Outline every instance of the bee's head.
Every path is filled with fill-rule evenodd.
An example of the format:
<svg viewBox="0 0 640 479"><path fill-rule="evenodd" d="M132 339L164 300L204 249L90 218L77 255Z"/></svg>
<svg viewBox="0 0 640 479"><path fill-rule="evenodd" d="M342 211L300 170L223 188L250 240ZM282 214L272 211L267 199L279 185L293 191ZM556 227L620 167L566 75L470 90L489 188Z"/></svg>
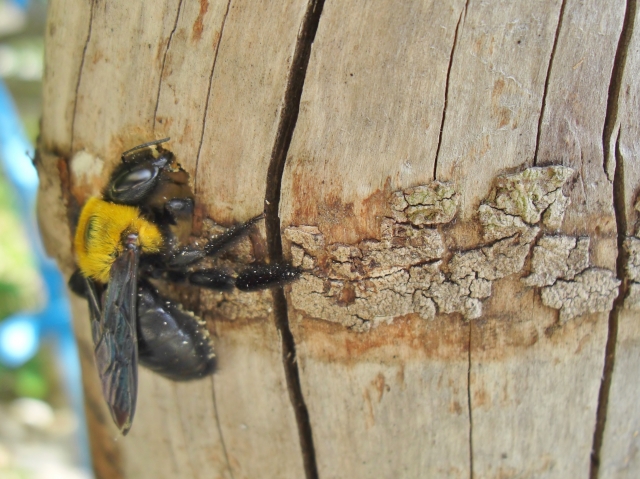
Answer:
<svg viewBox="0 0 640 479"><path fill-rule="evenodd" d="M171 152L160 147L158 144L168 139L143 144L122 154L122 162L113 172L103 195L105 199L114 203L130 205L135 205L139 204L152 194L158 185L163 169L170 167L174 160L174 156Z"/></svg>

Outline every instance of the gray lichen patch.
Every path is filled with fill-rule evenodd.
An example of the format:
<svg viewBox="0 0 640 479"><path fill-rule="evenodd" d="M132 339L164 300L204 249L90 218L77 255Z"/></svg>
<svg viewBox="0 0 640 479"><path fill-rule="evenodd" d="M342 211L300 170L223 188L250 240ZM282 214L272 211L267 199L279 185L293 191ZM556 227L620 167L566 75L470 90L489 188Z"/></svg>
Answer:
<svg viewBox="0 0 640 479"><path fill-rule="evenodd" d="M232 321L241 320L259 320L269 316L273 309L273 300L270 291L257 291L250 294L241 291L219 292L214 291L203 288L201 292L201 304L216 305L209 308L210 314L220 318Z"/></svg>
<svg viewBox="0 0 640 479"><path fill-rule="evenodd" d="M465 319L469 320L479 318L482 314L482 304L479 299L470 297L470 289L471 281L464 281L459 283L448 281L431 285L428 291L438 307L438 311L442 313L461 313Z"/></svg>
<svg viewBox="0 0 640 479"><path fill-rule="evenodd" d="M626 275L630 282L626 298L625 297L624 306L629 309L640 310L640 239L637 237L629 237L624 240L623 246L627 256L627 263L625 269Z"/></svg>
<svg viewBox="0 0 640 479"><path fill-rule="evenodd" d="M320 248L324 243L324 237L313 227L290 227L285 230L284 235L292 244L293 263L305 271L300 280L293 283L291 291L292 305L312 317L340 323L349 328L358 331L366 331L373 325L405 314L416 313L425 319L434 319L436 312L435 304L431 298L421 294L415 280L417 270L428 271L431 278L439 269L439 260L445 252L443 240L437 229L419 228L409 224L399 224L392 219L386 218L381 221L380 240L366 240L354 245L336 243ZM423 274L422 281L430 282Z"/></svg>
<svg viewBox="0 0 640 479"><path fill-rule="evenodd" d="M531 243L535 238L539 230L538 228L530 228L520 235L498 241L493 245L454 254L449 265L452 280L456 282L462 278L471 276L491 281L497 280L518 272L522 270L526 258L530 250Z"/></svg>
<svg viewBox="0 0 640 479"><path fill-rule="evenodd" d="M520 217L516 216L510 215L496 208L486 204L481 204L478 210L478 217L483 228L483 236L486 241L493 241L509 237L525 232L529 227Z"/></svg>
<svg viewBox="0 0 640 479"><path fill-rule="evenodd" d="M422 297L431 299L437 307L437 312L446 314L455 313L461 313L464 318L468 320L480 317L482 313L482 304L480 300L490 296L491 292L491 282L477 278L472 275L454 280L448 279L442 271L442 264L439 262L434 264L411 268L411 280L410 284Z"/></svg>
<svg viewBox="0 0 640 479"><path fill-rule="evenodd" d="M476 319L482 315L482 299L488 298L491 294L492 282L518 272L522 270L526 258L530 250L531 244L538 232L538 228L529 228L522 234L499 241L492 245L476 249L455 253L448 264L449 278L432 284L426 292L433 298L438 307L438 311L445 313L461 313L465 319Z"/></svg>
<svg viewBox="0 0 640 479"><path fill-rule="evenodd" d="M556 229L560 227L563 219L565 210L569 204L569 198L563 195L562 188L566 182L574 173L573 169L562 166L539 167L530 168L518 173L501 175L496 178L492 189L479 213L479 218L483 226L486 240L492 240L502 238L513 234L525 224L534 225L541 223L547 228ZM503 215L514 217L513 221Z"/></svg>
<svg viewBox="0 0 640 479"><path fill-rule="evenodd" d="M381 222L381 240L365 240L356 245L328 244L321 255L318 250L307 249L300 244L295 244L296 240L312 247L325 242L314 229L293 227L285 229L285 237L294 243L291 248L295 264L306 270L301 279L291 286L292 305L312 317L340 323L354 330L363 331L378 323L405 314L416 313L425 319L433 319L436 313L460 313L467 320L480 317L482 313L482 301L491 295L492 282L520 271L538 232L538 228L527 228L523 233L474 250L455 253L447 268L440 259L445 251L441 235L437 230L397 223L388 217Z"/></svg>
<svg viewBox="0 0 640 479"><path fill-rule="evenodd" d="M352 259L356 264L359 259L362 271L366 271L365 276L376 277L388 274L399 268L405 269L411 266L441 258L445 250L442 236L437 230L428 228L417 228L408 225L390 224L393 220L385 219L382 223L382 241L368 240L361 242L359 246L361 253L360 257Z"/></svg>
<svg viewBox="0 0 640 479"><path fill-rule="evenodd" d="M624 304L625 308L633 310L640 310L640 283L634 282L629 284L627 295L625 299Z"/></svg>
<svg viewBox="0 0 640 479"><path fill-rule="evenodd" d="M558 279L555 284L543 288L541 292L542 301L544 305L560 310L560 322L563 323L584 314L599 312L610 311L614 300L618 294L618 288L621 282L617 279L612 271L599 268L589 268L575 276L573 280L569 281Z"/></svg>
<svg viewBox="0 0 640 479"><path fill-rule="evenodd" d="M640 310L640 221L636 221L635 236L626 237L623 246L626 255L625 276L628 280L628 287L626 296L624 300L624 308L635 310ZM638 195L634 204L634 210L640 213L640 195Z"/></svg>
<svg viewBox="0 0 640 479"><path fill-rule="evenodd" d="M558 279L570 280L589 266L589 249L590 239L586 237L554 236L544 235L537 243L533 250L530 275L522 279L523 283L529 286L536 286L540 287L552 285Z"/></svg>
<svg viewBox="0 0 640 479"><path fill-rule="evenodd" d="M640 239L636 237L629 237L624 240L623 246L627 254L627 261L626 270L627 276L631 281L640 282Z"/></svg>
<svg viewBox="0 0 640 479"><path fill-rule="evenodd" d="M444 224L452 221L457 211L459 197L452 184L435 181L427 185L422 185L395 192L392 196L390 203L395 221L404 223L409 222L415 226Z"/></svg>
<svg viewBox="0 0 640 479"><path fill-rule="evenodd" d="M303 269L302 278L291 286L292 305L307 316L338 323L357 331L365 331L379 323L408 314L417 314L428 321L438 314L460 313L467 321L483 315L483 301L491 296L494 281L522 273L531 252L531 273L522 280L527 286L542 287L543 303L559 310L563 322L582 314L610 309L619 282L611 271L589 267L589 238L545 234L535 243L541 232L560 228L569 200L561 190L574 171L561 165L541 168L529 168L519 173L502 175L497 178L489 195L477 211L484 239L489 242L460 252L450 245L448 254L440 226L454 220L458 204L458 195L451 184L434 182L393 193L389 201L391 217L381 218L379 239L368 239L355 244L327 243L319 229L312 226L293 226L285 229L284 236L290 242L293 264ZM637 259L629 264L640 278L640 240L629 240L629 247Z"/></svg>
<svg viewBox="0 0 640 479"><path fill-rule="evenodd" d="M285 235L288 240L312 254L317 254L322 252L325 246L324 241L324 237L316 226L300 226L295 228L287 228Z"/></svg>
<svg viewBox="0 0 640 479"><path fill-rule="evenodd" d="M409 287L409 272L401 270L387 276L356 282L350 282L331 280L324 280L310 273L305 273L292 285L291 296L293 307L312 317L340 323L355 331L362 332L381 322L388 322L397 316L416 312L425 319L433 319L435 315L435 307L430 299L419 295L414 288Z"/></svg>

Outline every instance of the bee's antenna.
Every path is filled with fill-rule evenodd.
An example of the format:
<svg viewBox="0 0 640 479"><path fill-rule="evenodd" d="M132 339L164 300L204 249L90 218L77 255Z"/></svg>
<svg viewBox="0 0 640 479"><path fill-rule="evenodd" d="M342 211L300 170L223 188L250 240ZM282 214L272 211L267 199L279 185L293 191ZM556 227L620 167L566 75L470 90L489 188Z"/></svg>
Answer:
<svg viewBox="0 0 640 479"><path fill-rule="evenodd" d="M122 153L122 157L123 157L132 152L141 149L151 146L161 144L170 140L170 137L158 140L154 140L134 147Z"/></svg>

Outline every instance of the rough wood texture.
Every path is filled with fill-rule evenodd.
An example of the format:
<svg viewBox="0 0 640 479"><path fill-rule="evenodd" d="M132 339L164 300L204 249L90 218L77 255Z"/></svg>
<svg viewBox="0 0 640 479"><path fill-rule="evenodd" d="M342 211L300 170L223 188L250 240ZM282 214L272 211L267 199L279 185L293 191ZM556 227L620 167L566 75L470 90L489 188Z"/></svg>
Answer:
<svg viewBox="0 0 640 479"><path fill-rule="evenodd" d="M139 412L129 437L117 441L97 388L84 303L75 306L97 477L354 478L636 477L640 473L636 376L639 368L640 263L638 137L638 46L635 2L555 1L317 1L237 2L165 0L152 3L52 0L49 11L43 125L38 166L42 179L39 211L46 243L68 273L73 267L70 239L75 213L89 195L98 193L122 150L151 138L172 137L169 146L191 176L199 207L195 231L203 238L221 225L246 220L267 208L267 242L263 231L237 250L240 257L282 253L304 271L301 280L286 288L286 305L278 294L222 295L185 289L177 293L209 322L222 367L212 379L177 385L146 372L141 375ZM282 240L274 228L280 211Z"/></svg>
<svg viewBox="0 0 640 479"><path fill-rule="evenodd" d="M637 265L640 258L637 248L630 247L638 239L639 231L638 196L640 192L640 166L637 161L640 154L640 91L637 78L640 70L640 58L637 53L640 45L638 10L635 2L629 2L625 16L625 28L619 44L616 59L614 81L610 90L607 123L603 137L605 146L607 172L613 181L616 194L616 208L618 212L619 244L625 254L619 259L618 270L620 275L625 277L623 284L623 300L618 305L612 326L617 333L616 341L608 345L608 359L611 382L605 398L607 407L603 408L601 421L604 429L599 464L599 477L609 479L634 478L640 470L640 417L638 413L637 399L640 395L640 388L635 380L640 362L640 329L638 320L640 292Z"/></svg>
<svg viewBox="0 0 640 479"><path fill-rule="evenodd" d="M72 262L68 232L58 233L55 225L66 224L63 213L53 217L48 209L64 196L68 211L99 191L122 150L151 138L172 137L170 146L191 177L206 216L226 224L245 220L263 211L269 160L300 22L307 6L303 1L257 6L252 2L175 2L147 3L55 1L50 6L47 39L46 111L43 121L41 173L54 183L43 185L39 214L50 236L66 237L66 243L50 247L70 273ZM270 312L270 293L248 294L252 299L229 298L235 321L214 319L216 297L201 297L201 311L217 333L216 346L220 356L220 370L213 378L189 384L174 384L145 371L140 378L138 417L129 437L118 440L103 407L87 409L91 424L103 423L109 432L92 436L95 464L99 477L113 477L114 468L123 477L299 477L304 476L297 427L284 376L280 342ZM90 358L86 369L89 399L101 404ZM80 342L91 358L92 345L85 327L79 329ZM69 170L63 184L55 183L59 164ZM78 325L88 322L85 311L78 316ZM114 448L118 457L107 457ZM69 12L78 13L70 23Z"/></svg>

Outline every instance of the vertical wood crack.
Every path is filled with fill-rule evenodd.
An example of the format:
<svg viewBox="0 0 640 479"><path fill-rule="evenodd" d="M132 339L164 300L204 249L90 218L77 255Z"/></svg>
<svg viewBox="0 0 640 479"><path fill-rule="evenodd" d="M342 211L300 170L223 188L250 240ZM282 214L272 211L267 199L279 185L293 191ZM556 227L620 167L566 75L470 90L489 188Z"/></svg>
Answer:
<svg viewBox="0 0 640 479"><path fill-rule="evenodd" d="M596 421L592 445L590 472L590 479L597 479L599 475L599 470L603 440L604 436L612 377L615 364L619 317L620 313L624 306L624 299L628 290L628 280L625 273L627 258L623 245L626 235L626 212L624 188L624 167L619 148L619 134L615 150L616 164L613 187L614 187L614 205L618 234L617 238L618 254L616 262L617 277L622 280L617 297L614 301L613 307L609 315L608 330L603 369L596 413Z"/></svg>
<svg viewBox="0 0 640 479"><path fill-rule="evenodd" d="M607 173L610 156L613 155L615 162L615 168L613 176L613 203L616 221L618 254L616 261L616 269L617 275L621 282L618 295L609 314L608 333L605 351L604 363L596 413L596 421L593 438L589 479L595 479L599 478L599 469L601 461L601 452L604 436L612 377L615 364L619 317L628 288L628 280L626 276L626 269L627 255L623 247L627 232L627 222L625 198L625 187L624 162L619 148L621 129L616 127L618 120L618 107L620 99L620 93L629 46L634 30L636 11L636 0L629 0L626 5L622 29L615 57L609 89L607 109L603 134L604 172ZM612 136L616 132L615 148L610 152Z"/></svg>
<svg viewBox="0 0 640 479"><path fill-rule="evenodd" d="M180 0L174 25L169 37L163 56L160 72L159 79L158 88L155 105L153 117L153 121L152 125L153 131L155 131L156 119L160 96L162 87L163 75L165 67L166 58L171 45L172 39L177 27L182 7L183 1L184 0Z"/></svg>
<svg viewBox="0 0 640 479"><path fill-rule="evenodd" d="M187 455L188 461L188 465L191 476L190 477L196 478L196 468L194 468L193 460L189 446L187 437L189 437L186 430L182 416L178 411L178 418L180 427L180 431ZM172 389L173 395L175 402L180 409L180 398L178 395L177 388L175 383L172 383ZM173 446L171 449L173 450Z"/></svg>
<svg viewBox="0 0 640 479"><path fill-rule="evenodd" d="M202 127L194 171L193 178L193 193L197 195L197 186L198 184L197 179L199 162L206 128L206 120L208 112L211 93L212 83L214 73L218 57L219 49L223 38L224 30L231 4L231 0L229 0L227 6L223 19L217 44L215 50L214 57L210 74L202 123Z"/></svg>
<svg viewBox="0 0 640 479"><path fill-rule="evenodd" d="M283 107L271 156L268 172L265 205L267 240L269 255L272 261L279 262L283 260L282 246L280 232L279 210L282 178L286 159L299 114L301 98L312 47L317 31L325 0L310 0L299 31L283 101ZM308 411L302 391L298 366L295 341L289 323L287 303L283 288L273 289L275 323L281 337L283 365L290 399L295 415L306 479L318 479L318 473L311 425Z"/></svg>
<svg viewBox="0 0 640 479"><path fill-rule="evenodd" d="M465 16L469 0L468 0L461 12L455 29L453 42L449 58L449 62L447 70L445 88L443 109L441 123L438 135L438 140L434 162L433 177L433 181L437 180L437 167L441 146L443 129L445 124L448 101L450 81L450 77L453 60L457 45L459 29L463 18Z"/></svg>
<svg viewBox="0 0 640 479"><path fill-rule="evenodd" d="M611 142L616 134L616 124L618 121L618 109L620 93L629 45L633 34L635 21L636 9L636 0L628 0L626 7L622 29L618 43L612 71L607 100L607 106L603 132L603 151L604 155L603 168L605 173L610 181L610 163L615 160L615 152Z"/></svg>
<svg viewBox="0 0 640 479"><path fill-rule="evenodd" d="M540 143L542 123L546 109L546 103L551 73L557 49L559 37L563 22L566 0L562 0L553 44L547 69L541 102L541 108L537 128L535 147L533 159L533 166L538 166L538 154Z"/></svg>
<svg viewBox="0 0 640 479"><path fill-rule="evenodd" d="M216 424L220 440L223 453L231 479L235 479L234 476L233 470L230 463L226 445L222 431L219 417L216 397L215 390L215 377L211 375L212 399Z"/></svg>
<svg viewBox="0 0 640 479"><path fill-rule="evenodd" d="M86 55L92 32L92 26L94 15L94 11L95 1L91 1L89 21L87 36L84 46L78 74L78 77L75 89L73 112L71 124L70 154L73 154L74 150L75 123L77 110L78 96Z"/></svg>

